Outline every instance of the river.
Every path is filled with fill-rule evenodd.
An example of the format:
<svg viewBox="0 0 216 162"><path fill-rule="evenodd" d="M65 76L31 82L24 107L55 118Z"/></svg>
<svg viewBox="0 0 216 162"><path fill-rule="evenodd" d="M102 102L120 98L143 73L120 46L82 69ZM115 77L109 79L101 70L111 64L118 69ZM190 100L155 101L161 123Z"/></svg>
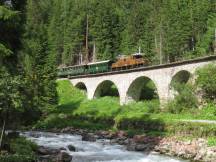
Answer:
<svg viewBox="0 0 216 162"><path fill-rule="evenodd" d="M62 134L39 132L23 132L22 135L26 137L40 146L43 146L53 148L66 148L66 150L73 158L72 162L187 162L187 161L163 155L153 152L147 154L140 152L127 151L125 147L121 145L115 144L110 144L110 140L98 140L95 142L82 141L82 140L81 136L77 135L66 134ZM76 152L72 152L68 149L67 145L72 145L76 147Z"/></svg>

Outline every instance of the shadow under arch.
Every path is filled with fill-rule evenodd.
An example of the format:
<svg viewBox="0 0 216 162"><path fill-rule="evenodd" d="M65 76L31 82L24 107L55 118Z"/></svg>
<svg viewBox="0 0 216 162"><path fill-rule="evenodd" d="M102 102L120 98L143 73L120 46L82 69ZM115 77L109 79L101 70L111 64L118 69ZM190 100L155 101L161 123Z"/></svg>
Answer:
<svg viewBox="0 0 216 162"><path fill-rule="evenodd" d="M119 97L120 95L119 96L119 91L117 87L114 82L113 82L109 80L104 80L106 81L101 81L103 82L99 83L94 93L94 98L104 97L106 96L110 96Z"/></svg>
<svg viewBox="0 0 216 162"><path fill-rule="evenodd" d="M155 82L154 84L153 80L148 77L144 76L141 76L132 81L132 82L129 87L127 91L127 98L128 102L135 101L150 100L155 99L159 99L159 96L157 92L157 88Z"/></svg>
<svg viewBox="0 0 216 162"><path fill-rule="evenodd" d="M86 92L87 92L87 88L86 85L82 82L80 82L76 84L75 87Z"/></svg>
<svg viewBox="0 0 216 162"><path fill-rule="evenodd" d="M172 89L176 91L177 90L177 86L179 85L186 84L190 81L192 75L189 71L185 70L181 70L174 74L170 83L170 89Z"/></svg>

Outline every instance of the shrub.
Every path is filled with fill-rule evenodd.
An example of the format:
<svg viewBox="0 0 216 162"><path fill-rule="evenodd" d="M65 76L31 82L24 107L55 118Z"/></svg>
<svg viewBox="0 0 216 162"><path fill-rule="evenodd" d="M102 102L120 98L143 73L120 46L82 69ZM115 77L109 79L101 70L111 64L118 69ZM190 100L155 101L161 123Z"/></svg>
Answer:
<svg viewBox="0 0 216 162"><path fill-rule="evenodd" d="M10 145L11 149L11 151L17 154L22 155L27 155L31 157L33 157L35 154L36 149L37 151L37 145L34 143L28 140L23 137L18 137L20 138L17 138L11 141Z"/></svg>
<svg viewBox="0 0 216 162"><path fill-rule="evenodd" d="M0 161L3 162L32 162L37 161L36 159L36 155L35 153L37 149L37 145L34 143L30 141L23 137L18 137L20 138L11 139L10 142L10 153L5 154L1 154L0 152Z"/></svg>
<svg viewBox="0 0 216 162"><path fill-rule="evenodd" d="M0 161L3 162L35 162L37 161L35 157L33 157L26 155L19 155L16 154L12 155L0 155Z"/></svg>
<svg viewBox="0 0 216 162"><path fill-rule="evenodd" d="M209 120L215 120L216 116L216 105L213 103L208 103L207 105L203 106L199 113L202 118L205 118Z"/></svg>
<svg viewBox="0 0 216 162"><path fill-rule="evenodd" d="M183 111L184 110L195 108L197 108L198 104L197 98L196 98L193 86L188 84L175 84L175 89L177 90L177 94L176 94L174 99L168 102L167 107L167 111L173 113L179 113Z"/></svg>
<svg viewBox="0 0 216 162"><path fill-rule="evenodd" d="M215 100L216 98L216 65L211 64L203 67L196 71L197 78L195 83L198 88L202 89L202 90L204 93L203 97L206 99Z"/></svg>

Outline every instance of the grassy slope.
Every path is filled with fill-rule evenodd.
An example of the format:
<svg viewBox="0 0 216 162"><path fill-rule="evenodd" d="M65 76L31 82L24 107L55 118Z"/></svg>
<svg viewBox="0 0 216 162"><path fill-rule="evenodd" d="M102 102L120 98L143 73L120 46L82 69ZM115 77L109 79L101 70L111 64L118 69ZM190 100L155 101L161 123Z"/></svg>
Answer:
<svg viewBox="0 0 216 162"><path fill-rule="evenodd" d="M191 134L202 136L206 136L211 130L214 134L216 131L216 124L193 123L181 122L181 120L196 119L207 119L216 120L215 108L212 104L206 108L202 110L191 110L187 112L180 114L174 114L162 112L159 111L159 105L158 101L144 102L133 103L125 106L120 106L117 98L113 97L105 97L89 101L85 98L85 93L73 87L70 82L66 80L62 80L57 82L58 85L59 103L58 107L43 120L36 125L36 127L43 128L47 129L55 127L60 128L68 126L73 126L85 128L98 129L114 129L112 128L125 129L130 130L135 129L135 131L140 130L145 130L169 132L175 133L175 132L179 131L183 132L189 130L195 132ZM201 129L202 131L197 132L196 129Z"/></svg>

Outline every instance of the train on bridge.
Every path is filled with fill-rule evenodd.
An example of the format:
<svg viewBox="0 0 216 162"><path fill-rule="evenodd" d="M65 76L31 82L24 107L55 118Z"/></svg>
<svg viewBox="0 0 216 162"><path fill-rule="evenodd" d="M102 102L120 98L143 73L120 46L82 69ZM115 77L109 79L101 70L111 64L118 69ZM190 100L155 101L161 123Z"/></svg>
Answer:
<svg viewBox="0 0 216 162"><path fill-rule="evenodd" d="M111 71L117 71L134 68L145 66L149 65L149 60L145 58L140 53L136 53L129 56L126 56L122 55L118 57L117 58L114 62L114 60L108 60L97 62L90 63L86 64L71 66L58 68L58 77L63 78L63 77L67 77L69 78L70 76L85 75L90 74L103 73Z"/></svg>

